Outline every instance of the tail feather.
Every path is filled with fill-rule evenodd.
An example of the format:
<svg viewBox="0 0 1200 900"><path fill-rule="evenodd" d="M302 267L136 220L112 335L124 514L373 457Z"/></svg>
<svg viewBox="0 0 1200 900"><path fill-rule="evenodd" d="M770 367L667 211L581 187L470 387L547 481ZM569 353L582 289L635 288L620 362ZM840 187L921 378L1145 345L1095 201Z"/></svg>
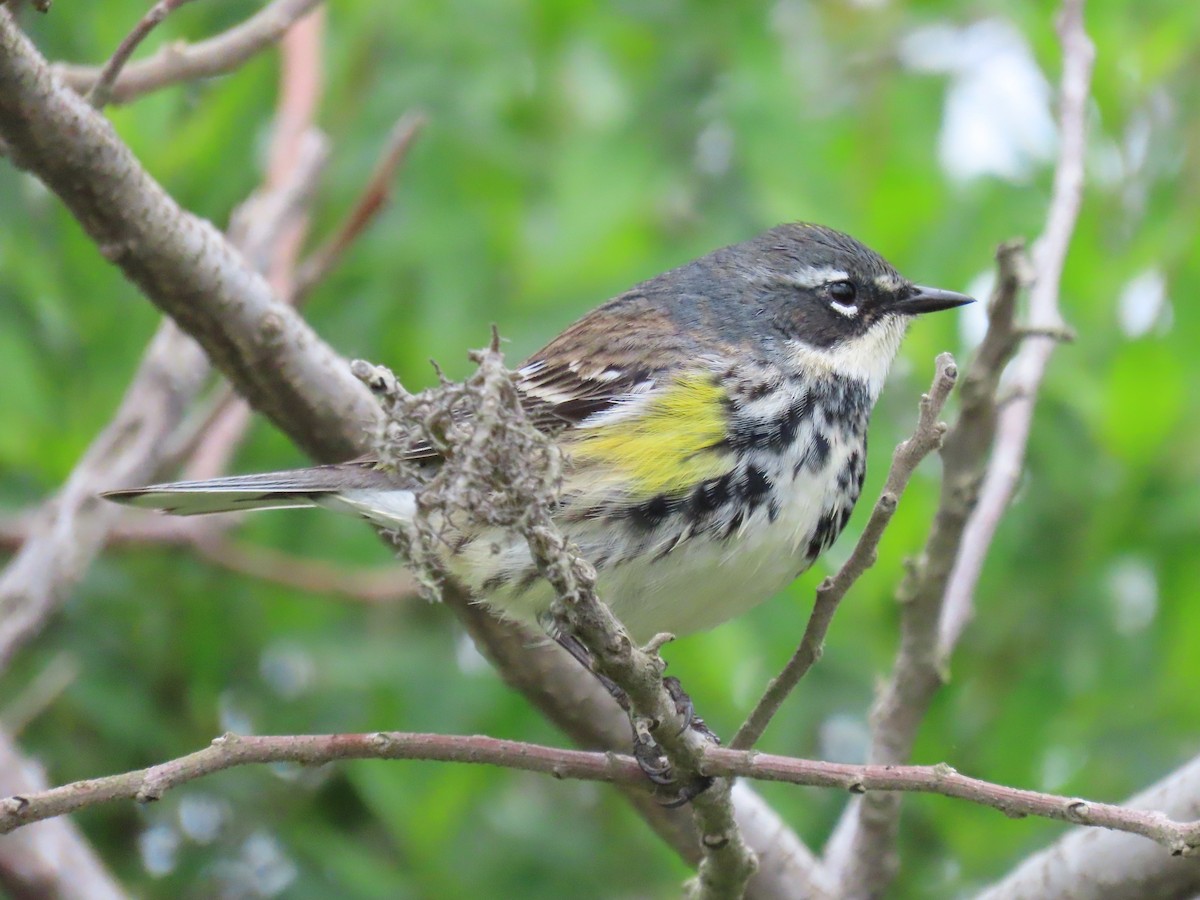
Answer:
<svg viewBox="0 0 1200 900"><path fill-rule="evenodd" d="M105 492L100 495L106 499L132 506L159 510L176 515L190 515L319 505L320 500L328 495L365 490L395 490L403 488L393 476L365 461L275 472L160 484Z"/></svg>

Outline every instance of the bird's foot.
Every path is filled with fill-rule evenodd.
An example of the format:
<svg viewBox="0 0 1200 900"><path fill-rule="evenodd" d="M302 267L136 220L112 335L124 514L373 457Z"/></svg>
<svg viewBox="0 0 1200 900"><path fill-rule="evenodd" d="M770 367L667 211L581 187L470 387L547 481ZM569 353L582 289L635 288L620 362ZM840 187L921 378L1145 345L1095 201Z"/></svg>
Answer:
<svg viewBox="0 0 1200 900"><path fill-rule="evenodd" d="M709 776L696 776L685 782L677 782L669 761L658 742L653 737L646 722L633 719L633 755L639 766L650 781L661 789L662 805L668 808L676 808L686 804L709 788L715 780ZM694 704L676 677L667 676L663 680L663 685L674 702L677 713L685 719L680 734L690 729L710 743L720 744L719 738L695 712Z"/></svg>
<svg viewBox="0 0 1200 900"><path fill-rule="evenodd" d="M670 809L685 805L714 783L710 776L697 776L684 783L677 782L670 763L658 742L651 733L654 723L634 716L628 694L610 679L595 669L593 660L587 648L574 636L562 630L555 630L554 639L574 658L590 671L631 718L633 729L632 755L647 778L660 789L664 797L662 804ZM663 684L684 722L679 734L690 729L710 743L719 744L719 738L696 713L693 702L676 677L668 676L663 678Z"/></svg>

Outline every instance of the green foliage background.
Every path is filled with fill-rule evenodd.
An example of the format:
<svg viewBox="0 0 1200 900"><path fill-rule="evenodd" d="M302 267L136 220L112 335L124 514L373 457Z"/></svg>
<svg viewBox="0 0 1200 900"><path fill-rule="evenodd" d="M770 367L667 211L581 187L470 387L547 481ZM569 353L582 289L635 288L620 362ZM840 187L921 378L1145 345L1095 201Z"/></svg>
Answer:
<svg viewBox="0 0 1200 900"><path fill-rule="evenodd" d="M999 240L1040 231L1051 181L1047 163L1033 163L1024 177L953 180L939 163L937 148L951 77L905 67L898 49L914 29L1001 19L1019 31L1052 84L1059 58L1049 5L1037 2L567 2L397 2L340 2L329 9L327 87L320 117L335 151L317 198L314 232L325 233L354 198L394 118L417 106L432 118L404 170L396 201L313 298L307 316L342 353L388 363L414 388L432 382L431 356L456 376L498 322L517 361L591 306L643 278L781 221L806 219L844 228L879 249L914 279L961 291L978 282ZM915 758L1015 785L1118 801L1193 756L1200 733L1200 356L1199 258L1200 4L1095 2L1087 17L1098 51L1087 198L1063 283L1063 307L1080 340L1058 351L1038 410L1026 479L983 574L977 612L919 740ZM272 733L392 729L476 733L554 743L562 739L476 657L451 616L419 601L372 609L234 576L179 551L142 549L107 554L64 610L0 679L0 719L52 660L70 659L79 676L19 737L55 783L149 764L197 748L225 729ZM108 805L77 817L119 876L141 896L643 896L672 896L687 870L609 790L466 766L363 762L316 770L245 768L187 786L152 806ZM42 186L0 165L0 504L15 512L52 492L114 409L158 318ZM164 91L110 112L116 128L180 203L220 224L259 181L276 96L276 56L269 52L230 76ZM916 477L870 571L839 612L823 659L761 744L766 751L860 761L873 683L891 665L898 616L891 597L905 557L919 550L936 500L938 468L929 462ZM998 876L1063 829L938 798L907 799L897 896L951 897ZM744 618L666 650L709 724L728 736L796 644L820 570ZM953 314L918 323L875 416L867 496L877 491L892 448L910 427L936 351L970 355ZM387 552L362 525L317 512L251 517L238 539L349 566L386 563ZM24 20L49 57L102 61L147 7L133 0L88 4L58 0L49 16ZM831 792L760 786L805 839L820 847L846 798ZM212 34L254 11L246 0L210 0L179 10L149 43ZM1165 279L1167 303L1136 338L1120 328L1119 298L1132 279L1151 270ZM238 471L285 467L304 460L262 422L235 461ZM861 508L828 562L841 560L866 516Z"/></svg>

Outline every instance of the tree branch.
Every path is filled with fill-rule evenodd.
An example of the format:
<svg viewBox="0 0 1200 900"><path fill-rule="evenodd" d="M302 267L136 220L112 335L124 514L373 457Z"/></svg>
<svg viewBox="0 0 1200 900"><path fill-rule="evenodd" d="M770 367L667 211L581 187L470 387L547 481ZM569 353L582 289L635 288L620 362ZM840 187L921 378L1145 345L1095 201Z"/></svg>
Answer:
<svg viewBox="0 0 1200 900"><path fill-rule="evenodd" d="M1059 35L1063 50L1059 120L1060 148L1045 230L1035 244L1033 281L1029 297L1028 325L1023 331L1024 342L1011 368L1012 399L1001 410L996 444L979 498L964 535L963 544L946 590L940 625L939 654L946 661L972 614L975 588L997 528L1020 479L1038 393L1050 358L1065 330L1058 302L1061 278L1083 195L1089 87L1095 52L1083 26L1083 0L1065 0L1060 18Z"/></svg>
<svg viewBox="0 0 1200 900"><path fill-rule="evenodd" d="M937 356L935 373L930 392L921 396L918 424L912 436L896 447L883 490L855 547L846 561L834 576L826 578L817 589L814 606L799 646L783 670L770 684L756 706L730 743L732 749L749 749L755 744L790 693L822 655L824 640L838 606L853 585L876 561L878 546L912 474L923 459L941 445L947 426L938 419L958 376L957 366L949 352Z"/></svg>
<svg viewBox="0 0 1200 900"><path fill-rule="evenodd" d="M389 202L392 182L396 172L403 163L413 142L427 122L427 117L421 112L407 112L394 125L360 196L331 236L300 265L292 294L294 303L300 304L315 285L323 280L339 263L348 249Z"/></svg>
<svg viewBox="0 0 1200 900"><path fill-rule="evenodd" d="M157 305L201 343L211 360L234 379L243 395L257 408L274 418L297 444L319 458L347 458L355 454L365 424L374 421L379 412L365 388L352 377L338 357L292 310L277 300L260 274L249 269L231 245L207 222L183 210L148 175L102 117L74 93L60 86L6 11L0 9L0 134L8 141L15 163L31 169L61 198L105 254ZM343 402L326 404L336 394Z"/></svg>
<svg viewBox="0 0 1200 900"><path fill-rule="evenodd" d="M170 13L191 0L159 0L139 21L133 30L123 39L110 59L102 68L99 75L85 97L98 110L103 109L111 99L113 88L119 75L132 54L153 29L165 19Z"/></svg>
<svg viewBox="0 0 1200 900"><path fill-rule="evenodd" d="M269 5L240 24L214 37L192 44L178 42L165 46L148 59L124 66L112 87L110 103L126 103L142 95L173 84L216 76L237 68L258 53L276 43L293 24L317 6L322 0L275 0ZM73 90L82 94L91 91L101 76L101 67L59 63L53 66L54 74Z"/></svg>
<svg viewBox="0 0 1200 900"><path fill-rule="evenodd" d="M353 759L413 759L488 765L551 775L556 778L606 782L646 789L645 775L632 757L618 754L564 749L488 737L395 732L379 732L368 734L269 736L222 735L202 750L144 769L0 799L0 835L31 823L122 798L146 802L158 800L170 789L218 771L246 764L289 762L310 765ZM929 793L961 799L998 810L1011 817L1035 816L1116 830L1150 839L1177 856L1194 856L1200 846L1200 821L1176 822L1163 814L1008 787L965 776L944 764L929 766L885 766L830 763L708 745L701 768L707 774L724 778L742 777L860 793L872 791Z"/></svg>

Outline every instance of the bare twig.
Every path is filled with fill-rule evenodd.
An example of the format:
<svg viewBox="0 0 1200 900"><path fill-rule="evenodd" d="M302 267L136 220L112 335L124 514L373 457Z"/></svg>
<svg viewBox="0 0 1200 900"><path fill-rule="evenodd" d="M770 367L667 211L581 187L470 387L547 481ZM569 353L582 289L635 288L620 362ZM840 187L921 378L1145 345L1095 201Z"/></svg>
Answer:
<svg viewBox="0 0 1200 900"><path fill-rule="evenodd" d="M557 531L544 523L530 538L530 546L563 606L563 616L571 632L591 650L597 670L618 685L629 697L635 730L648 729L661 746L677 778L686 782L701 774L709 745L681 714L662 682L663 663L655 649L637 647L616 617L595 595L595 570L575 554ZM689 885L688 894L698 898L741 897L758 865L757 857L745 842L734 814L730 779L720 778L691 801L703 855L696 877Z"/></svg>
<svg viewBox="0 0 1200 900"><path fill-rule="evenodd" d="M87 99L96 109L103 109L111 99L112 91L118 77L134 51L149 34L156 27L173 11L191 0L160 0L142 18L133 29L121 42L112 56L102 68L99 75L87 94Z"/></svg>
<svg viewBox="0 0 1200 900"><path fill-rule="evenodd" d="M996 444L976 507L967 526L962 548L946 591L940 626L939 653L946 661L972 614L974 591L995 532L1020 478L1038 393L1048 363L1058 341L1066 333L1058 303L1061 278L1083 194L1089 87L1095 51L1083 23L1083 0L1065 0L1059 23L1059 35L1063 50L1059 119L1060 147L1049 211L1044 231L1033 247L1034 278L1029 297L1029 320L1023 334L1025 340L1011 368L1012 401L1001 411Z"/></svg>
<svg viewBox="0 0 1200 900"><path fill-rule="evenodd" d="M943 353L937 357L935 373L930 392L921 396L918 423L914 434L896 448L883 490L855 547L847 560L835 575L824 580L817 590L814 607L799 646L783 670L769 685L763 696L730 743L732 749L749 749L756 743L789 694L821 656L825 637L840 602L862 574L875 563L879 543L913 472L927 455L941 446L947 426L938 419L957 378L957 367L951 354Z"/></svg>
<svg viewBox="0 0 1200 900"><path fill-rule="evenodd" d="M906 761L924 714L944 676L936 654L936 632L941 599L969 515L992 442L997 414L996 396L1002 371L1018 345L1014 325L1017 299L1022 283L1023 248L1019 242L1010 242L997 250L998 278L989 305L989 329L962 378L959 415L942 441L943 479L938 508L922 554L909 568L897 594L902 604L901 641L892 672L880 688L872 718L871 764L898 764ZM896 863L893 848L899 796L875 793L848 805L826 848L826 861L846 897L873 897L889 883ZM862 853L878 853L864 863Z"/></svg>
<svg viewBox="0 0 1200 900"><path fill-rule="evenodd" d="M409 112L402 115L392 128L383 150L360 196L331 236L300 265L292 294L294 303L300 304L314 286L325 278L341 260L347 250L390 200L391 184L411 145L426 123L427 117L421 112Z"/></svg>
<svg viewBox="0 0 1200 900"><path fill-rule="evenodd" d="M948 648L942 639L943 605L953 569L966 540L968 522L980 495L980 483L993 435L998 434L994 468L1002 444L1010 440L1002 428L1017 427L1022 454L1034 397L1052 342L1044 337L1031 337L1026 345L1039 367L1029 397L1015 396L999 409L995 396L1001 372L1022 337L1012 318L1016 292L1022 281L1018 251L1009 246L998 253L1001 272L990 314L989 331L963 383L963 413L945 440L942 453L945 473L940 503L924 552L908 572L897 594L903 606L900 645L892 673L881 688L872 715L872 740L868 760L876 764L898 764L909 759L918 728L935 694L945 680ZM1082 0L1064 0L1062 138L1055 191L1048 217L1047 234L1053 235L1050 252L1041 255L1052 267L1035 275L1043 293L1041 318L1034 321L1036 328L1061 328L1053 299L1078 205L1084 140L1082 108L1086 99L1091 50L1082 29ZM899 796L875 794L849 806L830 842L826 858L847 898L873 898L885 893L897 867L895 845L900 809ZM961 608L951 616L958 629L967 617ZM1020 411L1021 421L1008 420L1014 406ZM990 514L998 518L1008 497ZM1054 316L1046 315L1047 297ZM1005 417L997 433L997 416Z"/></svg>
<svg viewBox="0 0 1200 900"><path fill-rule="evenodd" d="M268 190L287 180L296 167L303 148L304 135L314 129L323 88L323 63L324 19L323 10L318 9L297 22L280 41L280 82L272 140L270 147L265 184ZM296 215L281 235L277 251L264 271L277 296L291 298L293 283L299 251L308 229L309 219L307 207Z"/></svg>
<svg viewBox="0 0 1200 900"><path fill-rule="evenodd" d="M410 575L398 564L356 568L312 560L234 540L225 533L241 518L236 516L225 516L218 519L180 518L127 512L108 530L105 549L158 547L190 549L212 564L233 572L307 593L368 604L396 602L416 595L417 589ZM0 518L0 552L14 552L28 539L37 511Z"/></svg>
<svg viewBox="0 0 1200 900"><path fill-rule="evenodd" d="M322 0L276 0L238 25L214 37L192 44L178 42L164 47L148 59L126 65L112 86L110 103L126 103L142 95L173 84L215 76L235 69L258 53L276 43L297 20L319 5ZM57 64L53 71L72 89L81 93L89 92L101 76L101 67Z"/></svg>
<svg viewBox="0 0 1200 900"><path fill-rule="evenodd" d="M199 531L193 545L204 559L229 570L307 593L344 598L367 604L391 603L416 596L419 591L410 573L398 565L382 566L375 569L356 569L300 558L263 547L247 547L220 534L212 535Z"/></svg>
<svg viewBox="0 0 1200 900"><path fill-rule="evenodd" d="M557 726L581 746L626 750L629 744L629 720L596 679L561 648L518 627L498 622L494 616L459 586L449 581L443 588L442 601L456 612L481 650L491 660L506 683L522 693ZM745 782L735 782L733 788L738 826L761 862L747 888L746 897L788 900L798 895L818 900L832 900L834 895L822 866L784 820ZM617 787L657 833L686 860L695 865L700 861L699 839L690 809L665 807L645 789L644 777L635 784Z"/></svg>
<svg viewBox="0 0 1200 900"><path fill-rule="evenodd" d="M378 732L369 734L254 736L223 735L203 750L141 770L77 782L49 790L29 792L0 800L0 834L11 832L27 824L123 798L146 802L158 800L170 789L218 771L246 764L289 762L312 765L350 759L414 759L490 765L551 775L556 778L606 782L645 787L645 777L634 759L625 755L564 749L488 737L394 732ZM1150 839L1177 856L1194 856L1200 846L1200 821L1176 822L1161 813L1012 788L961 775L945 764L930 766L884 766L832 763L708 746L704 754L703 772L724 778L741 777L844 790L857 794L870 791L931 793L960 799L999 810L1012 818L1030 815L1126 832Z"/></svg>

